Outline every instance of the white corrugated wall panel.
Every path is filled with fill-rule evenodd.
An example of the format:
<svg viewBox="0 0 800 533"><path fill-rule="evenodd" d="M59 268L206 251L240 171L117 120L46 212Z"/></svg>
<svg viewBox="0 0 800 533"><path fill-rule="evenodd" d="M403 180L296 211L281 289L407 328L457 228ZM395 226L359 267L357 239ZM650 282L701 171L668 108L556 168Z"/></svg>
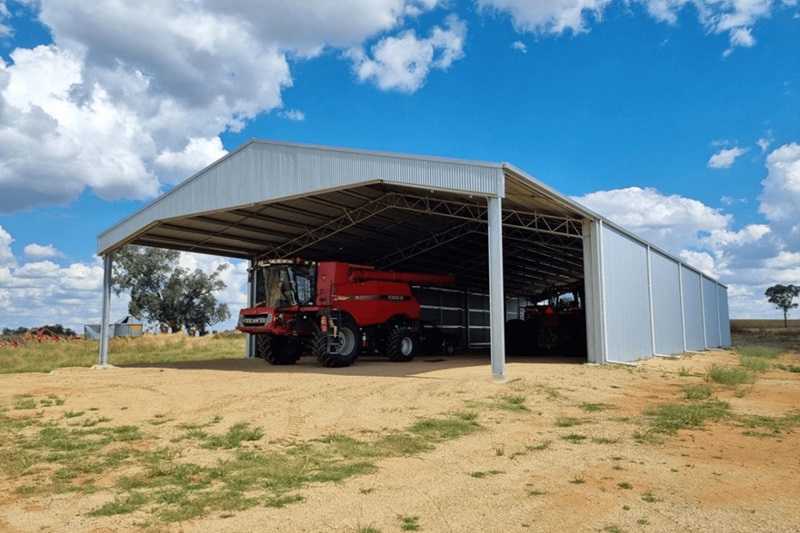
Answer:
<svg viewBox="0 0 800 533"><path fill-rule="evenodd" d="M605 290L607 362L628 362L652 356L652 346L648 276L647 247L625 235L607 226L603 226L602 233L603 274Z"/></svg>
<svg viewBox="0 0 800 533"><path fill-rule="evenodd" d="M721 347L726 348L730 348L732 344L730 326L730 322L728 302L728 295L727 288L717 283L717 290L719 307L720 327L721 336L720 341Z"/></svg>
<svg viewBox="0 0 800 533"><path fill-rule="evenodd" d="M718 301L717 282L703 276L702 281L704 316L704 320L706 340L706 348L721 348L720 331L720 319Z"/></svg>
<svg viewBox="0 0 800 533"><path fill-rule="evenodd" d="M655 350L657 354L668 355L683 353L684 349L682 316L681 308L680 273L680 264L675 260L669 258L651 249L651 280L653 303Z"/></svg>
<svg viewBox="0 0 800 533"><path fill-rule="evenodd" d="M705 339L703 325L703 311L702 298L701 275L698 273L681 265L684 318L686 349L690 351L701 351L705 349Z"/></svg>

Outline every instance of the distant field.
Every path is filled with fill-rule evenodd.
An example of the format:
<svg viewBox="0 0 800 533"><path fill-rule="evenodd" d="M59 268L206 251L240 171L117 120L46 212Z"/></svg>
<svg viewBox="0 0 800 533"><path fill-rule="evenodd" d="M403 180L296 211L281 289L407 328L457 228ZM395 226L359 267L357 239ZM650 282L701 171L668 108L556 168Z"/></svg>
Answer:
<svg viewBox="0 0 800 533"><path fill-rule="evenodd" d="M782 319L731 319L731 329L732 333L765 333L788 334L793 336L800 335L800 319L788 320L786 329Z"/></svg>

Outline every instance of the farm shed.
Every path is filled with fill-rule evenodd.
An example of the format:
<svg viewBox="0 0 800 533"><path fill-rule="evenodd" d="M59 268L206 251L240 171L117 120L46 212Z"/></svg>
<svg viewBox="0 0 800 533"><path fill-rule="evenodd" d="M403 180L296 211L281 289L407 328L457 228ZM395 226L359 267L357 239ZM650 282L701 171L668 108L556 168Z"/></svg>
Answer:
<svg viewBox="0 0 800 533"><path fill-rule="evenodd" d="M121 337L138 337L142 335L143 331L143 325L132 316L128 316L110 325L107 330L108 338ZM97 340L101 338L102 325L98 324L92 325L84 325L84 339Z"/></svg>
<svg viewBox="0 0 800 533"><path fill-rule="evenodd" d="M630 362L642 358L730 346L727 287L559 193L513 165L253 140L202 170L98 236L98 252L105 260L103 329L108 327L112 252L128 243L246 259L289 257L356 262L391 270L454 273L463 306L462 326L491 349L491 373L500 379L505 375L505 322L528 304L538 302L552 293L580 291L585 315L585 359L591 363ZM101 337L100 364L107 364L107 343ZM252 338L247 353L254 354ZM454 296L440 295L441 302Z"/></svg>

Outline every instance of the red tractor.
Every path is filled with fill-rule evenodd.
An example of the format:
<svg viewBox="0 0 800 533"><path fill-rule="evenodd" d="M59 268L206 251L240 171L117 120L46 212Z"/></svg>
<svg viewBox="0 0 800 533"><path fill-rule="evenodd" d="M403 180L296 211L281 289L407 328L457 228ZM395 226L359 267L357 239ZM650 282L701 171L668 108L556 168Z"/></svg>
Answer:
<svg viewBox="0 0 800 533"><path fill-rule="evenodd" d="M343 367L353 364L360 353L384 353L391 361L412 361L418 347L418 324L420 305L412 293L411 285L452 285L455 279L450 275L378 271L374 267L337 262L315 262L298 259L262 260L250 271L256 292L256 307L241 309L237 329L256 336L259 357L274 365L294 364L302 355L313 354L327 367Z"/></svg>

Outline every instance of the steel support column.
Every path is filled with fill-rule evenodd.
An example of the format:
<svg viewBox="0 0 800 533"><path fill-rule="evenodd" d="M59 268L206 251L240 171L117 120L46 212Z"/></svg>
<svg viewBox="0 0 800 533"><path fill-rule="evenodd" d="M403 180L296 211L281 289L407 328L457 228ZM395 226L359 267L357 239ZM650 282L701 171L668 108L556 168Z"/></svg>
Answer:
<svg viewBox="0 0 800 533"><path fill-rule="evenodd" d="M111 285L113 253L110 253L104 256L103 298L102 303L101 333L98 364L101 368L108 366L108 350L110 311Z"/></svg>
<svg viewBox="0 0 800 533"><path fill-rule="evenodd" d="M503 242L502 201L500 197L489 197L487 214L488 230L489 268L490 289L489 293L490 305L491 357L492 374L495 381L505 381L505 337L504 333L505 313L505 297L503 283Z"/></svg>
<svg viewBox="0 0 800 533"><path fill-rule="evenodd" d="M248 307L255 307L256 303L256 294L255 271L253 270L256 265L256 261L250 259L249 263L248 276ZM257 357L256 336L248 333L246 334L246 358L253 358Z"/></svg>

